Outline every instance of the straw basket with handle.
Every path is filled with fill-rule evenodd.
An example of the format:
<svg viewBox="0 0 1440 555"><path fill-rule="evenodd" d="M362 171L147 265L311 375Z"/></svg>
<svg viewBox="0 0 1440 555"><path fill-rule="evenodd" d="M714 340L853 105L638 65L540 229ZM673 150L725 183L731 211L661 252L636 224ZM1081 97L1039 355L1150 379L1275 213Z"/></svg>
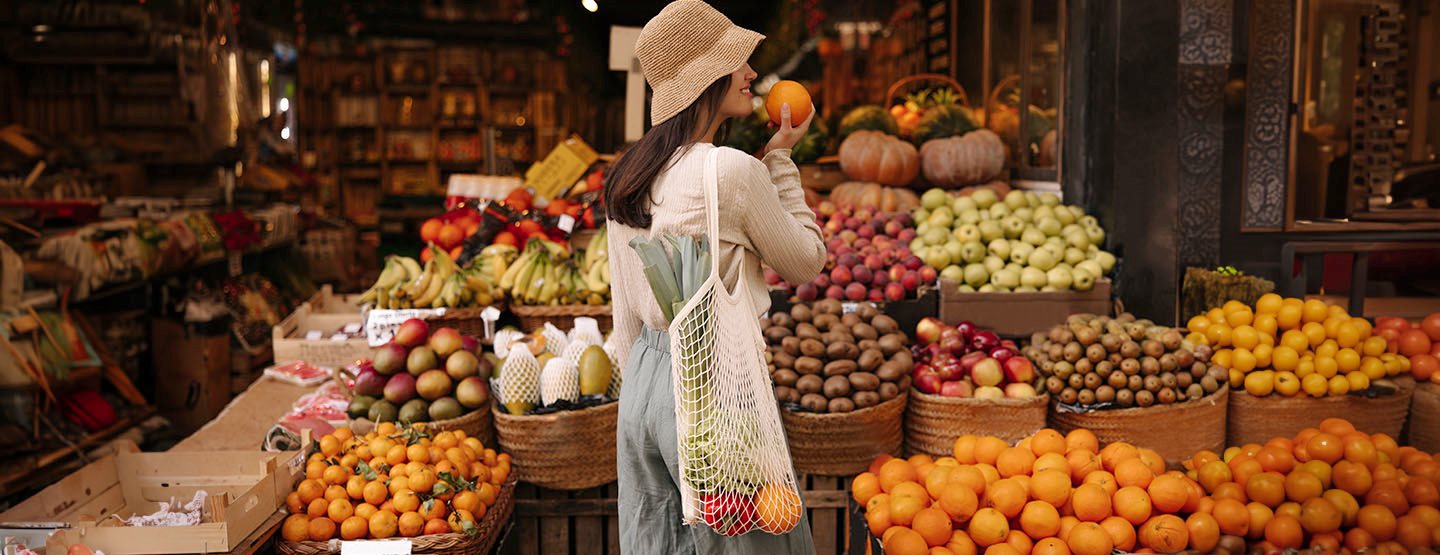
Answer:
<svg viewBox="0 0 1440 555"><path fill-rule="evenodd" d="M917 84L932 83L938 83L954 90L956 94L956 100L955 104L966 107L970 106L968 96L963 86L946 75L929 73L906 76L897 80L887 89L886 98L887 102L897 100L902 92Z"/></svg>
<svg viewBox="0 0 1440 555"><path fill-rule="evenodd" d="M427 429L435 432L460 430L465 432L466 436L478 438L486 446L493 445L495 440L495 432L490 411L481 408L473 410L455 418L424 423ZM348 396L353 399L355 395L351 383L357 376L344 368L336 368L333 379Z"/></svg>
<svg viewBox="0 0 1440 555"><path fill-rule="evenodd" d="M510 521L514 507L514 491L517 480L512 477L502 485L494 503L485 512L476 524L477 529L474 534L460 533L433 534L407 538L411 546L410 553L418 555L483 555L491 552ZM282 540L277 543L277 551L285 555L329 555L341 553L341 541L333 539L327 542L313 541L294 541ZM357 540L367 542L381 542L393 540L378 539L374 540Z"/></svg>
<svg viewBox="0 0 1440 555"><path fill-rule="evenodd" d="M1050 396L1043 395L1032 398L983 399L932 395L911 389L905 420L905 436L906 452L913 454L925 453L934 456L944 456L952 454L955 439L967 434L996 436L1008 442L1018 441L1045 427Z"/></svg>

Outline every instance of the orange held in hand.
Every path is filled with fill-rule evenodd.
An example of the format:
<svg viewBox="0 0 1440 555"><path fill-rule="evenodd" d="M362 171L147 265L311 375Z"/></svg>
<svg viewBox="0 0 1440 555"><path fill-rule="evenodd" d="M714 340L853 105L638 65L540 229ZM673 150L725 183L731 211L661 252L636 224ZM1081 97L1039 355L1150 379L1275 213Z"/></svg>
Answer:
<svg viewBox="0 0 1440 555"><path fill-rule="evenodd" d="M777 126L782 125L781 110L783 104L789 104L791 112L791 125L796 127L808 118L812 109L812 98L804 86L794 81L782 80L772 86L766 98L765 105L771 122Z"/></svg>

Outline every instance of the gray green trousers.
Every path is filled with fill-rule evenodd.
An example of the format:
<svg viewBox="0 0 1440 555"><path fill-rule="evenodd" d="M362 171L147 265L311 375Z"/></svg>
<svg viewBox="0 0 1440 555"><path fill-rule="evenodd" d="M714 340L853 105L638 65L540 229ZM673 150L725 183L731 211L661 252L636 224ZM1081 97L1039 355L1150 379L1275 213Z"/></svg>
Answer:
<svg viewBox="0 0 1440 555"><path fill-rule="evenodd" d="M757 531L734 537L721 536L703 525L686 526L682 523L683 511L680 491L670 354L667 333L645 328L631 349L624 368L623 392L620 399L617 440L619 529L621 552L627 555L720 554L810 555L815 552L807 516L790 533L779 536Z"/></svg>

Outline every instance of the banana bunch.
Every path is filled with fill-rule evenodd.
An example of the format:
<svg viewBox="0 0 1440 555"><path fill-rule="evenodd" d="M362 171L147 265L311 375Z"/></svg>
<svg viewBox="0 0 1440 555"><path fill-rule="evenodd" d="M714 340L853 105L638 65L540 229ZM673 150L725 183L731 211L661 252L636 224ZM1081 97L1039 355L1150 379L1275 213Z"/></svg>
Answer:
<svg viewBox="0 0 1440 555"><path fill-rule="evenodd" d="M585 285L592 292L601 296L603 300L609 296L611 276L608 261L608 228L601 227L598 233L593 236L584 251L582 269Z"/></svg>
<svg viewBox="0 0 1440 555"><path fill-rule="evenodd" d="M503 298L503 294L495 286L499 276L505 272L510 260L515 256L514 247L500 246L510 249L508 254L503 248L475 258L468 267L460 268L442 249L435 249L430 260L423 267L411 258L392 255L386 257L386 263L377 280L362 296L362 302L373 302L376 308L391 309L487 306Z"/></svg>
<svg viewBox="0 0 1440 555"><path fill-rule="evenodd" d="M514 304L536 306L582 304L598 305L607 303L609 294L608 275L608 264L602 262L597 265L606 268L590 276L589 271L597 264L589 251L579 260L569 255L564 246L541 238L533 238L528 241L524 250L516 261L508 267L499 281L499 287L507 293Z"/></svg>

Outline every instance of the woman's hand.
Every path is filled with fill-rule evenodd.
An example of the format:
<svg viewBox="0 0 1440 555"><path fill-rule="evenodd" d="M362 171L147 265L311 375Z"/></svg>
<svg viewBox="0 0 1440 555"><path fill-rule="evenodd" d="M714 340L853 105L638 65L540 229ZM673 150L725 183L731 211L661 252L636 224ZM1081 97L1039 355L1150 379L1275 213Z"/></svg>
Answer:
<svg viewBox="0 0 1440 555"><path fill-rule="evenodd" d="M762 157L772 151L779 149L791 149L801 140L808 130L817 111L812 104L810 112L807 118L797 126L792 125L791 118L791 109L789 103L783 103L781 109L781 123L778 129L766 145L762 153ZM774 127L773 123L768 125Z"/></svg>

